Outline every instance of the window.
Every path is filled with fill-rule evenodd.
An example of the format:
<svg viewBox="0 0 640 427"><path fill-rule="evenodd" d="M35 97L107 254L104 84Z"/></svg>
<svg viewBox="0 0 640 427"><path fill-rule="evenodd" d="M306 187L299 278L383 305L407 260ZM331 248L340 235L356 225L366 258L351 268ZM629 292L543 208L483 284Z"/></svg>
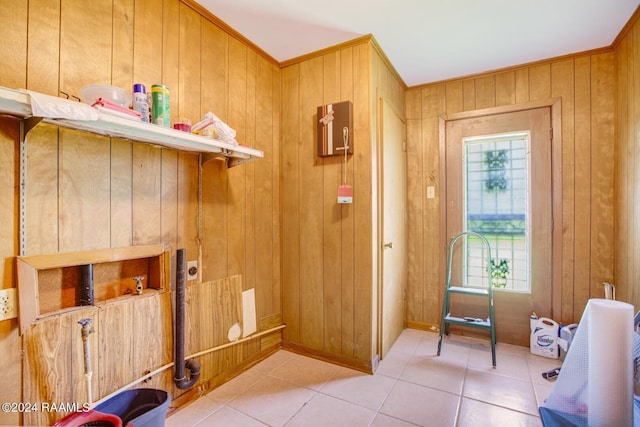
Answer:
<svg viewBox="0 0 640 427"><path fill-rule="evenodd" d="M491 279L494 287L519 292L530 292L529 265L530 232L529 228L529 184L529 132L520 132L495 136L466 138L464 142L463 169L465 174L464 181L464 229L477 232L485 236L490 243L494 274ZM485 255L480 240L472 238L467 241L465 282L467 286L487 287L489 281Z"/></svg>

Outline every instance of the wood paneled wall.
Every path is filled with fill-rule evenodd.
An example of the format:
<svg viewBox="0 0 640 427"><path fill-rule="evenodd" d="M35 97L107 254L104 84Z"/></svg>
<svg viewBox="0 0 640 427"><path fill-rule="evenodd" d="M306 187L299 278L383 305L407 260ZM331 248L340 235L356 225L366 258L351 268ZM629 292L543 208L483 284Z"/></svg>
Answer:
<svg viewBox="0 0 640 427"><path fill-rule="evenodd" d="M265 159L228 170L215 160L200 167L198 155L42 125L29 132L27 172L27 254L36 254L164 242L173 251L184 246L188 260L200 260L199 282L242 274L245 288L255 288L259 330L278 325L281 320L280 294L279 107L280 70L277 63L245 42L187 0L135 0L86 2L78 0L0 0L0 35L7 48L0 65L0 86L30 89L57 96L62 91L76 96L83 85L94 83L112 84L128 90L134 82L166 84L170 88L172 118L189 117L194 123L210 110L238 131L238 140L265 151ZM0 195L3 201L0 213L0 274L3 288L15 287L14 256L18 255L18 149L19 121L2 117L0 121ZM0 322L0 350L4 354L0 366L6 369L0 401L21 401L21 340L17 332L17 320ZM252 342L239 346L231 360L224 351L203 366L202 383L222 373L213 365L232 370L234 365L259 354L265 346ZM0 424L18 424L18 415L1 413ZM176 394L169 374L166 388ZM271 338L260 341L277 345Z"/></svg>
<svg viewBox="0 0 640 427"><path fill-rule="evenodd" d="M615 237L616 241L615 274L616 297L632 304L638 309L640 305L640 240L640 121L640 25L637 12L630 23L628 31L620 38L616 48L616 73L618 88L616 100L617 111L616 126L616 187L616 224Z"/></svg>
<svg viewBox="0 0 640 427"><path fill-rule="evenodd" d="M404 104L404 88L368 36L358 42L305 57L287 64L282 68L282 153L281 176L282 226L283 314L287 326L283 337L288 344L365 369L371 369L371 360L375 353L375 295L377 283L376 258L376 139L375 130L376 92L382 93L401 109ZM353 204L337 205L337 188L342 182L342 157L318 157L316 147L317 107L340 101L353 101L353 130L351 136L355 153L348 159L347 182L354 187Z"/></svg>
<svg viewBox="0 0 640 427"><path fill-rule="evenodd" d="M412 88L407 93L408 144L409 268L407 291L407 319L410 325L422 327L439 324L444 282L440 283L444 266L440 255L446 248L440 227L440 178L439 117L443 115L492 107L520 104L561 97L562 119L562 225L562 241L553 256L561 265L561 283L554 283L553 313L537 313L567 324L579 321L588 298L603 297L602 282L613 280L614 250L614 173L615 55L610 50L533 64L513 69ZM436 186L435 199L426 199L426 186Z"/></svg>

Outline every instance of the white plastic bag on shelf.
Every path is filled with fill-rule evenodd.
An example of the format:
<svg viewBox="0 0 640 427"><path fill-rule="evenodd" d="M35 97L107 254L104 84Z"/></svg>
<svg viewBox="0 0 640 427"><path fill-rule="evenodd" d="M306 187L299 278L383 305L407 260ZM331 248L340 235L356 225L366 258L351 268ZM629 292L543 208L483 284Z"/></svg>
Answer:
<svg viewBox="0 0 640 427"><path fill-rule="evenodd" d="M229 126L213 113L211 112L207 112L201 121L192 126L191 132L216 139L236 145L238 144L235 139L236 135L236 131Z"/></svg>

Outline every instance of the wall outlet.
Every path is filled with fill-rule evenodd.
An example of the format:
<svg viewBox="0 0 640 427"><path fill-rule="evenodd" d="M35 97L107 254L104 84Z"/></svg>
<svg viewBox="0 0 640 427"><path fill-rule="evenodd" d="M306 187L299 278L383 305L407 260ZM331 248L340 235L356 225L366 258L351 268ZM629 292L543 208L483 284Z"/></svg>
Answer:
<svg viewBox="0 0 640 427"><path fill-rule="evenodd" d="M4 320L16 318L18 316L17 303L16 292L16 288L9 288L0 290L0 320Z"/></svg>
<svg viewBox="0 0 640 427"><path fill-rule="evenodd" d="M187 281L196 280L197 278L198 269L198 265L197 261L188 261L187 264Z"/></svg>

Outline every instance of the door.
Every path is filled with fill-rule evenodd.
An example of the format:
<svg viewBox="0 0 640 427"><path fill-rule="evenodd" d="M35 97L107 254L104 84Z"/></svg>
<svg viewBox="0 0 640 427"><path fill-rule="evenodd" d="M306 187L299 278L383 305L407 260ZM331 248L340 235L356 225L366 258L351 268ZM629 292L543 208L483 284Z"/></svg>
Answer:
<svg viewBox="0 0 640 427"><path fill-rule="evenodd" d="M381 157L380 161L381 169L382 192L380 196L382 229L380 234L381 240L381 281L379 294L379 355L383 358L404 328L405 309L404 298L407 273L406 170L405 133L405 123L387 102L380 100L381 122Z"/></svg>
<svg viewBox="0 0 640 427"><path fill-rule="evenodd" d="M506 274L492 279L499 286L494 293L496 332L499 340L526 345L529 337L529 315L534 311L540 315L550 316L552 307L552 223L551 112L549 107L446 121L446 239L462 231L470 230L482 233L490 240L494 271L504 266ZM452 269L452 274L466 275L457 279L464 284L476 277L476 281L488 284L487 267L473 261L473 248L469 244L464 255L456 254L462 268ZM465 315L483 317L479 307L468 300L461 302Z"/></svg>

